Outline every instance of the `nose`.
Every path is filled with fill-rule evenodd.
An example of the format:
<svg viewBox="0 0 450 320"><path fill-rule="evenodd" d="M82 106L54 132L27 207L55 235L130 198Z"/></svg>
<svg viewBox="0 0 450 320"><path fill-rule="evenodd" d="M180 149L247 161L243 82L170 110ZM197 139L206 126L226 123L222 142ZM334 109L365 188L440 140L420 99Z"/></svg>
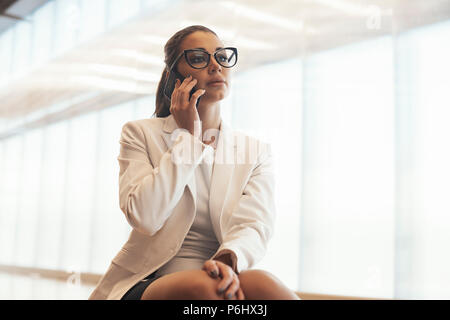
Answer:
<svg viewBox="0 0 450 320"><path fill-rule="evenodd" d="M214 56L211 56L211 60L209 66L209 71L210 73L214 71L222 71L222 67L217 61Z"/></svg>

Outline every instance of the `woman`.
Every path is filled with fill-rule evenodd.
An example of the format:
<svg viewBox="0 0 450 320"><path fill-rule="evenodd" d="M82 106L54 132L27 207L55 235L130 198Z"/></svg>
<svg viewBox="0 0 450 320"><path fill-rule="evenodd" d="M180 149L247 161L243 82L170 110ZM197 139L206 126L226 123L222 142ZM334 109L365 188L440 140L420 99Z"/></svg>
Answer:
<svg viewBox="0 0 450 320"><path fill-rule="evenodd" d="M229 94L230 71L237 61L237 48L226 49L213 30L198 25L188 27L176 33L165 45L166 66L157 90L155 118L132 121L123 125L121 139L119 185L120 206L133 229L127 242L113 260L109 268L91 295L91 299L298 299L297 295L267 271L249 269L264 256L273 229L275 209L273 197L274 185L270 147L256 139L231 130L221 119L219 102ZM187 78L177 81L169 100L164 94L171 73ZM236 157L244 157L252 160L235 162Z"/></svg>

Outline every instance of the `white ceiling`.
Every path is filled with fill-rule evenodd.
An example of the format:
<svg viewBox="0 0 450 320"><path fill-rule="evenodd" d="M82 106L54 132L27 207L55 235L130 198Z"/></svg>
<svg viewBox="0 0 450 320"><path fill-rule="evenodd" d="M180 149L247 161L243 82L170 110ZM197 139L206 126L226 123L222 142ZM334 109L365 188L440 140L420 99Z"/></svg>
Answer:
<svg viewBox="0 0 450 320"><path fill-rule="evenodd" d="M154 93L163 68L163 46L170 36L183 27L194 24L204 25L214 30L226 45L236 46L239 50L239 58L235 73L258 65L296 56L305 56L319 51L385 34L392 34L422 25L450 19L450 0L285 0L281 1L259 0L220 1L202 0L184 0L159 12L144 13L134 20L74 49L23 78L0 90L0 117L16 118L51 106L56 111L29 121L16 130L36 126L91 110L103 108L115 103ZM2 136L6 136L16 132L10 131Z"/></svg>
<svg viewBox="0 0 450 320"><path fill-rule="evenodd" d="M0 0L0 8L7 6L6 10L3 13L6 15L0 15L0 33L12 26L18 21L17 18L25 18L36 9L44 4L50 0Z"/></svg>

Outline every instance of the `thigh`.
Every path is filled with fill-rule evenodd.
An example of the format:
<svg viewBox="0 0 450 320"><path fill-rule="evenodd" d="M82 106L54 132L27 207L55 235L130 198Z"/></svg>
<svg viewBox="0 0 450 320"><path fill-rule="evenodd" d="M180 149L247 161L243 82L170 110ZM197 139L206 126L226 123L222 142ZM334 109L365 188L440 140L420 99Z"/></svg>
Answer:
<svg viewBox="0 0 450 320"><path fill-rule="evenodd" d="M187 270L172 273L161 277L153 281L145 290L141 299L146 300L207 300L224 299L216 293L220 279L213 279L204 270Z"/></svg>

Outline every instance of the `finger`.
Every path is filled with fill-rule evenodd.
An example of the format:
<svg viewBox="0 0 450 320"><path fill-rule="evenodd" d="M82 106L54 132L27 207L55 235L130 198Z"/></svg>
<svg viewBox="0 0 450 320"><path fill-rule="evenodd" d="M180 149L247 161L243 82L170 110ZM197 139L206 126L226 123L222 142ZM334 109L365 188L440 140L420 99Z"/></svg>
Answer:
<svg viewBox="0 0 450 320"><path fill-rule="evenodd" d="M194 85L198 82L197 79L192 77L192 75L190 75L184 79L180 86L180 90L185 90L190 91Z"/></svg>
<svg viewBox="0 0 450 320"><path fill-rule="evenodd" d="M171 103L173 104L177 102L178 102L178 89L180 85L180 82L178 78L176 81L174 90L172 92L171 99Z"/></svg>
<svg viewBox="0 0 450 320"><path fill-rule="evenodd" d="M179 107L183 107L186 103L184 102L185 100L183 96L183 92L181 86L180 86L177 91L177 95L176 98L177 104Z"/></svg>
<svg viewBox="0 0 450 320"><path fill-rule="evenodd" d="M225 299L231 299L236 296L237 292L237 291L239 288L239 281L236 277L226 291L225 294Z"/></svg>
<svg viewBox="0 0 450 320"><path fill-rule="evenodd" d="M181 99L183 103L184 106L185 104L185 102L189 102L190 96L190 92L197 82L196 78L195 80L194 78L191 82L182 89L180 91Z"/></svg>
<svg viewBox="0 0 450 320"><path fill-rule="evenodd" d="M203 268L202 270L206 272L208 276L214 279L215 278L216 278L213 273L208 270L209 269Z"/></svg>
<svg viewBox="0 0 450 320"><path fill-rule="evenodd" d="M209 270L209 274L214 278L218 278L219 276L219 270L215 263L214 262Z"/></svg>
<svg viewBox="0 0 450 320"><path fill-rule="evenodd" d="M190 105L191 107L195 107L197 102L198 98L203 95L206 91L205 89L199 89L193 93L190 101Z"/></svg>
<svg viewBox="0 0 450 320"><path fill-rule="evenodd" d="M180 90L183 90L186 86L187 84L191 82L192 78L192 77L190 74L189 76L185 78L182 82L179 87Z"/></svg>
<svg viewBox="0 0 450 320"><path fill-rule="evenodd" d="M191 91L193 87L197 84L197 79L193 78L189 83L187 83L183 90L189 92Z"/></svg>
<svg viewBox="0 0 450 320"><path fill-rule="evenodd" d="M189 105L189 97L190 89L189 92L186 88L182 89L180 88L178 93L178 97L179 105L182 107L186 107L186 109Z"/></svg>
<svg viewBox="0 0 450 320"><path fill-rule="evenodd" d="M212 278L217 278L219 274L218 269L214 260L206 260L204 264L202 270L203 270L209 274Z"/></svg>
<svg viewBox="0 0 450 320"><path fill-rule="evenodd" d="M233 280L233 272L230 267L224 264L218 264L219 270L219 272L222 276L222 280L219 282L218 287L218 293L221 294L226 291L226 290L229 286Z"/></svg>
<svg viewBox="0 0 450 320"><path fill-rule="evenodd" d="M218 272L215 270L205 270L211 278L215 279L218 278Z"/></svg>
<svg viewBox="0 0 450 320"><path fill-rule="evenodd" d="M190 80L189 76L188 78L186 78L182 81L179 79L177 79L178 83L179 83L178 87L174 89L173 93L175 94L174 98L176 103L177 104L181 106L185 105L183 97L183 92L184 88L186 85Z"/></svg>
<svg viewBox="0 0 450 320"><path fill-rule="evenodd" d="M237 299L240 300L245 300L245 298L242 288L239 288L237 292Z"/></svg>

